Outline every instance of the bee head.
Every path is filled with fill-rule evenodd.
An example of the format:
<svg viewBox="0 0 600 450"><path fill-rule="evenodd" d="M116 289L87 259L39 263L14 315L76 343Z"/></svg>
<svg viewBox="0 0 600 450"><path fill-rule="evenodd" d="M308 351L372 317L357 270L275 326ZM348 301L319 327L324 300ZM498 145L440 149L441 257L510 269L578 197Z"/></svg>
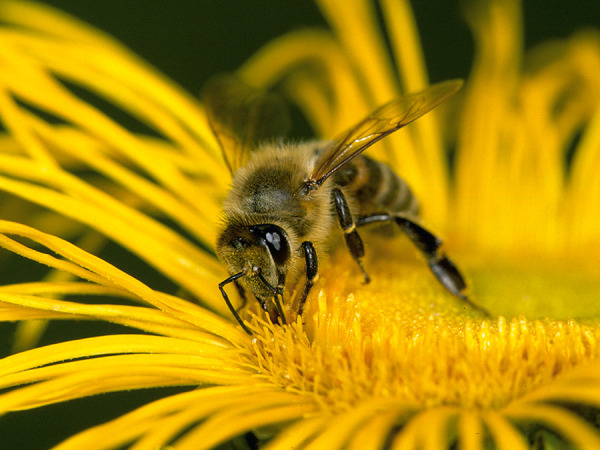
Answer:
<svg viewBox="0 0 600 450"><path fill-rule="evenodd" d="M247 285L257 298L265 301L273 297L273 288L279 285L280 281L284 281L286 267L291 255L290 245L286 232L281 228L273 224L250 225L229 224L221 234L217 242L217 253L219 258L231 274L243 273Z"/></svg>

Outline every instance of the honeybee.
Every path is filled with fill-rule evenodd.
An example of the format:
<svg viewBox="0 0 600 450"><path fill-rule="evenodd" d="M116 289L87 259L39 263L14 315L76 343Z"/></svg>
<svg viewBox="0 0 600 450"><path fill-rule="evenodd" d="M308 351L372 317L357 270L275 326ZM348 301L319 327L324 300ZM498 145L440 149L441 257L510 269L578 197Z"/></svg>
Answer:
<svg viewBox="0 0 600 450"><path fill-rule="evenodd" d="M377 223L396 223L426 259L433 274L450 293L470 303L465 293L465 280L453 262L440 251L441 240L418 223L418 202L405 181L393 172L391 168L362 154L370 146L425 114L453 95L463 84L458 80L446 81L389 102L378 108L334 141L311 141L303 143L264 142L257 146L247 145L249 141L262 138L269 122L283 118L275 102L253 94L231 78L222 78L207 89L205 99L211 125L233 176L232 185L223 205L223 222L216 246L217 256L231 275L219 284L220 291L232 314L247 333L253 334L232 304L225 290L227 284L234 283L246 303L245 291L249 289L274 323L287 323L282 305L285 286L304 279L304 286L300 293L297 312L301 316L308 295L318 277L318 262L329 238L339 228L343 234L347 247L367 283L371 280L363 265L364 247L358 228Z"/></svg>

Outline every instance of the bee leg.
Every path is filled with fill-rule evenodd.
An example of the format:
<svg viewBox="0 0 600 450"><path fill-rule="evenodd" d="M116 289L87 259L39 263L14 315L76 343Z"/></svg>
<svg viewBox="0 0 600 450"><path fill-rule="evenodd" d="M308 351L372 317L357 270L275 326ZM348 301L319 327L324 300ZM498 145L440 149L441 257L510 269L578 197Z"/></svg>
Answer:
<svg viewBox="0 0 600 450"><path fill-rule="evenodd" d="M286 282L286 278L284 272L279 274L278 284L276 288L275 302L277 309L280 314L282 318L282 323L287 325L286 317L285 317L282 305L283 303L284 290Z"/></svg>
<svg viewBox="0 0 600 450"><path fill-rule="evenodd" d="M237 311L230 301L224 289L224 286L232 282L234 282L242 276L244 275L244 272L240 272L230 277L218 284L221 293L225 301L231 312L238 322L242 327L247 334L251 335L253 334L247 326L243 321L237 312Z"/></svg>
<svg viewBox="0 0 600 450"><path fill-rule="evenodd" d="M300 300L298 310L298 316L302 316L305 303L312 287L318 278L318 262L317 255L312 242L306 241L301 244L304 253L306 265L306 281Z"/></svg>
<svg viewBox="0 0 600 450"><path fill-rule="evenodd" d="M357 220L357 226L380 222L395 221L409 238L414 245L420 250L427 259L430 268L434 275L447 291L464 301L474 308L489 316L489 312L484 308L472 302L464 292L467 286L463 277L456 265L444 254L439 251L442 244L441 239L415 222L415 221L401 214L392 214L382 213L364 217Z"/></svg>
<svg viewBox="0 0 600 450"><path fill-rule="evenodd" d="M449 292L456 296L466 300L466 297L463 292L466 288L466 283L463 277L453 262L443 254L439 252L442 243L441 239L430 232L412 220L400 215L395 215L394 219L411 241L425 256L432 271L436 277Z"/></svg>
<svg viewBox="0 0 600 450"><path fill-rule="evenodd" d="M275 295L274 300L276 307L277 314L281 319L281 323L284 325L288 324L287 323L286 318L284 313L282 305L283 293L283 285L282 287L281 285L277 287L277 291Z"/></svg>
<svg viewBox="0 0 600 450"><path fill-rule="evenodd" d="M356 229L356 225L353 219L347 202L341 190L336 188L337 189L333 189L333 198L340 224L344 234L346 245L355 261L356 261L364 277L365 284L370 283L370 278L363 267L362 260L364 256L364 248L362 240Z"/></svg>
<svg viewBox="0 0 600 450"><path fill-rule="evenodd" d="M240 296L242 300L242 304L237 308L236 307L236 312L238 312L244 308L247 304L247 298L245 292L245 291L240 283L236 280L235 279L234 283Z"/></svg>
<svg viewBox="0 0 600 450"><path fill-rule="evenodd" d="M283 298L283 290L285 283L285 277L280 278L279 283L277 287L272 286L262 275L259 269L256 274L263 284L272 291L273 295L273 300L276 306L276 310L272 310L268 307L267 303L263 300L258 299L260 303L264 310L268 312L272 323L279 323L279 317L283 325L287 324L285 316L283 310L281 300L279 300Z"/></svg>

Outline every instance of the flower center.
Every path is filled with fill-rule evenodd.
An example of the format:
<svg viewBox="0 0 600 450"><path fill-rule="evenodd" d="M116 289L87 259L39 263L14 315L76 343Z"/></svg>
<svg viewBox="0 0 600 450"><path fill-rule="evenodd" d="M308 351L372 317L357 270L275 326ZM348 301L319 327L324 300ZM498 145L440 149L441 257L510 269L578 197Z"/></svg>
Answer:
<svg viewBox="0 0 600 450"><path fill-rule="evenodd" d="M584 269L579 270L573 265L566 263L561 269L542 261L526 261L518 265L481 264L477 267L473 267L469 272L473 290L491 310L507 317L517 317L521 315L531 319L548 317L565 320L576 319L587 322L600 317L600 277L588 272Z"/></svg>
<svg viewBox="0 0 600 450"><path fill-rule="evenodd" d="M287 327L263 323L257 325L261 332L245 350L246 362L262 376L285 389L317 397L320 403L334 409L344 409L367 399L390 398L417 406L454 405L485 408L499 407L549 381L566 369L600 359L600 330L590 318L586 323L560 318L530 319L517 313L527 295L540 308L544 293L553 292L554 298L567 301L584 289L569 290L577 285L577 277L562 283L556 277L546 284L519 271L471 270L474 291L479 291L486 307L499 305L501 300L511 304L512 314L487 318L467 304L445 292L422 261L409 252L391 262L386 258L371 258L366 265L374 281L367 285L362 284L360 274L349 259L338 252L322 273L319 296L312 296L304 317Z"/></svg>

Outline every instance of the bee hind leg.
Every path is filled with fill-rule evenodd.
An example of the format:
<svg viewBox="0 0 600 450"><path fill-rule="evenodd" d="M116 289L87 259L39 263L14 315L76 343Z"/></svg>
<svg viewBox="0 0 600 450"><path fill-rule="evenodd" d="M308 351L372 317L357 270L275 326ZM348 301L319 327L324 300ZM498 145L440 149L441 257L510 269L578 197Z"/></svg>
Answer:
<svg viewBox="0 0 600 450"><path fill-rule="evenodd" d="M411 241L426 258L431 271L447 291L464 301L474 308L489 316L489 311L471 301L469 297L465 294L466 287L466 283L462 275L457 267L446 255L440 252L440 248L442 244L441 239L420 225L410 218L400 214L391 214L384 213L363 217L357 220L356 226L361 226L373 223L394 221L401 228Z"/></svg>

